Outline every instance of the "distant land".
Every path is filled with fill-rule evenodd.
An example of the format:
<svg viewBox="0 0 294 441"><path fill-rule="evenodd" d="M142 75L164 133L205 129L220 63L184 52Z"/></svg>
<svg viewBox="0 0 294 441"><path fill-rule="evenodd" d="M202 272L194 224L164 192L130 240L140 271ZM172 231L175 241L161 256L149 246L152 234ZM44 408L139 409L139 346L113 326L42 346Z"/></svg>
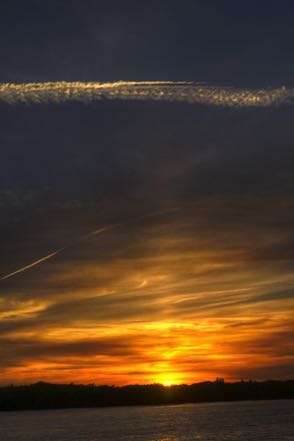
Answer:
<svg viewBox="0 0 294 441"><path fill-rule="evenodd" d="M251 381L243 381L232 383L227 383L218 378L215 382L204 382L187 385L174 385L167 387L160 384L140 385L131 385L119 387L115 386L80 385L72 384L54 384L41 382L30 385L0 387L0 411L17 410L28 410L74 408L113 406L148 405L194 403L209 402L255 400L294 399L294 380L282 381L265 381L261 382Z"/></svg>

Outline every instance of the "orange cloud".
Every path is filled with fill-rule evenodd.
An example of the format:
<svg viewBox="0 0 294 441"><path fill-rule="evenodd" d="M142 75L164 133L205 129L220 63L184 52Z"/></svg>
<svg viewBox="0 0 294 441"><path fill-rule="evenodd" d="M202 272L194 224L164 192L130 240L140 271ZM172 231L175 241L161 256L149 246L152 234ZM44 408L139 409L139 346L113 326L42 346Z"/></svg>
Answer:
<svg viewBox="0 0 294 441"><path fill-rule="evenodd" d="M1 296L0 340L2 352L0 382L66 381L116 384L161 382L166 384L201 381L221 376L229 380L290 377L293 363L293 329L290 311L293 306L293 273L288 268L270 260L261 259L256 251L256 239L250 230L241 235L232 228L229 236L222 230L213 235L200 229L202 219L193 217L183 218L182 213L167 214L164 220L144 223L133 230L132 240L128 240L131 231L127 225L78 245L60 259L52 260L49 267L35 268L30 274L29 289L17 289L17 283L9 298ZM262 239L262 244L273 244L270 230Z"/></svg>

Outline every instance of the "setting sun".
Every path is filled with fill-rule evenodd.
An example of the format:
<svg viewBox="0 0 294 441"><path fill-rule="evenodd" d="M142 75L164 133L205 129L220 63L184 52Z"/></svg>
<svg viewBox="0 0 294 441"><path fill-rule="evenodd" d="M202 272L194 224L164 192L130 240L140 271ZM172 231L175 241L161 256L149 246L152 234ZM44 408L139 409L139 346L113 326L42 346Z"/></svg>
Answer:
<svg viewBox="0 0 294 441"><path fill-rule="evenodd" d="M161 384L165 387L170 387L177 384L181 384L183 381L179 376L177 373L162 372L155 376L155 382Z"/></svg>
<svg viewBox="0 0 294 441"><path fill-rule="evenodd" d="M174 383L170 380L165 380L163 383L164 386L167 387L171 387L173 384Z"/></svg>

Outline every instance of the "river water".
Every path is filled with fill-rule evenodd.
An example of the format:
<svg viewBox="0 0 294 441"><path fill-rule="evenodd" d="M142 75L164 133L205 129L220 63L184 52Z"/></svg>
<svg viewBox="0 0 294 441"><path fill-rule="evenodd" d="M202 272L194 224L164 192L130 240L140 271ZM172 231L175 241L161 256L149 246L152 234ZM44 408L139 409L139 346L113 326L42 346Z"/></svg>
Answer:
<svg viewBox="0 0 294 441"><path fill-rule="evenodd" d="M195 404L168 406L156 406L57 410L43 411L5 412L0 413L0 441L294 441L294 400L284 401L271 401Z"/></svg>

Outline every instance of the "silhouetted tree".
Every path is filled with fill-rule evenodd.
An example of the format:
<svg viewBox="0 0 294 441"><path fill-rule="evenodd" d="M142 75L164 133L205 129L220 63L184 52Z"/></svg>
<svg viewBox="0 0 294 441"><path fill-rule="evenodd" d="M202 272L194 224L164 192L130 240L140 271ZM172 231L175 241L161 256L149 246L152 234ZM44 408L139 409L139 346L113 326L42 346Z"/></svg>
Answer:
<svg viewBox="0 0 294 441"><path fill-rule="evenodd" d="M218 378L213 382L205 382L188 385L175 385L167 388L160 384L142 385L129 385L124 387L87 385L65 384L51 384L43 382L25 386L9 386L0 388L0 410L46 409L80 407L114 406L160 404L171 404L222 401L270 399L294 399L294 380L257 382L253 381L243 381L232 383L225 383L222 378Z"/></svg>

